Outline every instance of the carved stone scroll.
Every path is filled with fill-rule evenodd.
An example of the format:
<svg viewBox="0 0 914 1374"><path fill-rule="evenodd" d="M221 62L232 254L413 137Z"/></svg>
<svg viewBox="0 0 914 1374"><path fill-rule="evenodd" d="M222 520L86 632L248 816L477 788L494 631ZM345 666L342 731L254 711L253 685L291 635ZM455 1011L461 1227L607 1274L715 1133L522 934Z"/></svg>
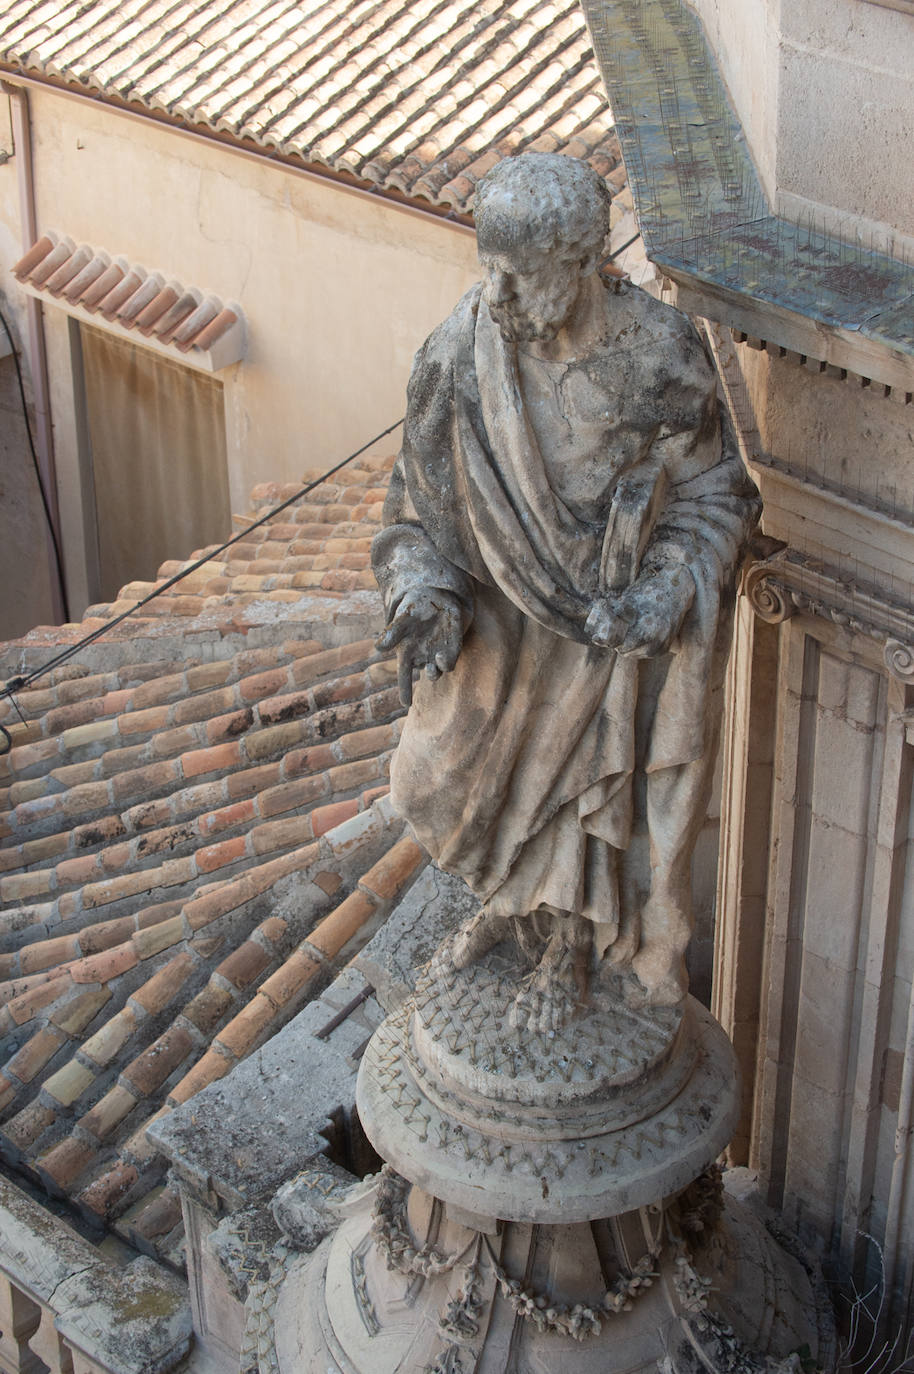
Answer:
<svg viewBox="0 0 914 1374"><path fill-rule="evenodd" d="M792 550L773 558L752 564L744 575L743 590L757 616L768 624L779 624L798 613L812 615L872 639L882 645L885 666L892 675L902 682L914 682L914 611L828 571L820 564Z"/></svg>

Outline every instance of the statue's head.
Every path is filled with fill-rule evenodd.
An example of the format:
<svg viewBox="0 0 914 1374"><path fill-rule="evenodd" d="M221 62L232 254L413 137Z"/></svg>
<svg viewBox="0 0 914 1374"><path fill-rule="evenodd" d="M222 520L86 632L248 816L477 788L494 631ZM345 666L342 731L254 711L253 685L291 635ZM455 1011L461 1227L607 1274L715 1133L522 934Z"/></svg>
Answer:
<svg viewBox="0 0 914 1374"><path fill-rule="evenodd" d="M485 273L485 296L490 312L507 339L522 340L554 338L571 313L578 298L582 279L595 271L609 226L610 193L603 179L585 162L561 155L528 153L501 161L482 180L476 190L475 215L479 257Z"/></svg>

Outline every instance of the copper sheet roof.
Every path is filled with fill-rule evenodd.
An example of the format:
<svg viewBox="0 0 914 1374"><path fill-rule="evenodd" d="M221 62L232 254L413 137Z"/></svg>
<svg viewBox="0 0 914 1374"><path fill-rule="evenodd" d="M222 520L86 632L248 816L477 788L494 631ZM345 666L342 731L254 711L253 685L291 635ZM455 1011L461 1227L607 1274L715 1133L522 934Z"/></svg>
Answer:
<svg viewBox="0 0 914 1374"><path fill-rule="evenodd" d="M160 0L11 0L0 15L0 67L68 83L83 92L135 106L369 183L383 190L467 211L477 178L501 155L526 150L562 151L590 159L602 174L617 166L620 152L577 0L304 0L210 0L163 4Z"/></svg>
<svg viewBox="0 0 914 1374"><path fill-rule="evenodd" d="M130 332L155 346L184 356L184 361L205 361L213 371L241 359L244 346L244 324L241 309L199 289L183 287L178 281L166 281L160 274L83 244L78 246L69 238L48 230L11 269L21 284L34 293L101 326Z"/></svg>
<svg viewBox="0 0 914 1374"><path fill-rule="evenodd" d="M422 868L426 858L388 806L386 773L402 715L394 664L373 649L382 614L367 560L391 464L363 459L183 581L18 698L25 725L5 701L0 716L14 738L13 751L0 762L0 1153L15 1168L141 1248L179 1263L182 1240L180 1205L143 1133L150 1120L222 1076L311 1000ZM36 631L0 654L0 673L32 667L149 591L150 583L125 586L117 603L91 609L81 624ZM292 492L272 485L254 491L255 512ZM182 565L165 564L162 579Z"/></svg>

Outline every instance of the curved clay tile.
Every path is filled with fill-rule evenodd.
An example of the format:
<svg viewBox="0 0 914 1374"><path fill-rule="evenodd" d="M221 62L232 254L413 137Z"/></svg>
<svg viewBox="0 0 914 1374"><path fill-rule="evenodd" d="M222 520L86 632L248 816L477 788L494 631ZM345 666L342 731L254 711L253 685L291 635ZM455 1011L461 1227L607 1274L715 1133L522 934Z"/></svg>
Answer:
<svg viewBox="0 0 914 1374"><path fill-rule="evenodd" d="M551 95L564 91L559 151L597 117L609 141L613 122L602 93L580 88L584 69L598 81L581 10L570 0L442 0L417 6L401 0L348 0L332 6L320 0L280 8L271 0L250 0L240 20L234 9L182 0L172 7L141 6L126 21L121 0L99 0L90 6L46 6L40 23L14 4L0 18L0 55L14 70L55 77L84 92L131 101L200 126L339 172L350 172L379 187L420 198L433 190L433 204L467 209L467 201L449 198L453 176L438 165L464 147L482 152L480 128L487 120L510 146L527 146L543 136L554 118ZM413 156L408 176L401 164Z"/></svg>
<svg viewBox="0 0 914 1374"><path fill-rule="evenodd" d="M223 367L243 356L244 328L240 307L225 304L217 297L183 287L179 281L166 282L162 274L137 265L131 266L122 258L111 261L109 255L85 245L75 248L70 240L48 232L11 268L15 277L36 295L61 302L73 313L99 314L117 329L132 330L163 345L173 344L178 352L186 354L193 350L208 356L213 369ZM218 362L210 351L220 343Z"/></svg>
<svg viewBox="0 0 914 1374"><path fill-rule="evenodd" d="M370 602L369 546L380 516L390 462L362 459L177 584L92 647L90 660L63 665L17 697L24 724L8 701L0 709L14 742L0 775L0 1153L16 1171L149 1253L180 1263L182 1236L179 1199L163 1181L164 1164L144 1136L148 1124L223 1075L294 1017L361 945L426 862L387 801L387 770L402 718L393 665L374 650L381 605ZM115 604L91 608L82 626L43 631L46 653L150 592L152 583L125 586ZM269 484L254 491L249 521L298 489ZM171 652L146 660L137 644L166 630ZM168 562L159 570L161 582L186 565ZM195 648L198 623L209 631L204 651Z"/></svg>

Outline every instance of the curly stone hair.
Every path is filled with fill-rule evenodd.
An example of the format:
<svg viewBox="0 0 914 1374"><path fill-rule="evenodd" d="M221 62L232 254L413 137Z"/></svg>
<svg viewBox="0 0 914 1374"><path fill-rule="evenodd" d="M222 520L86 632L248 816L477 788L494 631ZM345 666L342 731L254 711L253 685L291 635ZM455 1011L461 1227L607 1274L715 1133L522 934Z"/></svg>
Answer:
<svg viewBox="0 0 914 1374"><path fill-rule="evenodd" d="M571 156L547 153L527 153L502 160L487 173L476 188L474 215L480 248L485 251L508 252L521 246L549 253L557 248L579 248L584 252L600 252L609 229L611 193L604 180L585 162Z"/></svg>

